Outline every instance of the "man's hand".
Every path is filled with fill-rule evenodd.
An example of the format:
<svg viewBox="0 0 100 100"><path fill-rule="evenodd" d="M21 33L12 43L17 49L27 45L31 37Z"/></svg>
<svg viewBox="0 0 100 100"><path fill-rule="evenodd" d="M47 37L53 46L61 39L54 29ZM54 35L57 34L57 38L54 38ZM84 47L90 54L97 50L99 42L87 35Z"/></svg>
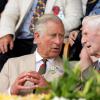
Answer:
<svg viewBox="0 0 100 100"><path fill-rule="evenodd" d="M10 90L11 94L16 95L18 95L21 90L26 90L35 89L39 87L44 87L48 85L47 81L45 80L43 76L41 76L38 72L32 71L30 72L20 74L16 80L15 81L13 85L12 85ZM32 82L34 84L30 86L26 86L24 85L26 81Z"/></svg>
<svg viewBox="0 0 100 100"><path fill-rule="evenodd" d="M76 39L79 32L77 29L76 31L74 31L70 32L68 42L69 40L69 42L71 46L75 43L74 42Z"/></svg>
<svg viewBox="0 0 100 100"><path fill-rule="evenodd" d="M93 62L90 55L89 54L86 47L83 47L80 54L80 59L81 71L83 71L89 67L91 65L92 65Z"/></svg>
<svg viewBox="0 0 100 100"><path fill-rule="evenodd" d="M33 79L29 81L35 82L34 83L38 86L36 87L41 87L39 88L48 86L48 83L43 76L38 73L39 72L31 71L33 72L28 72L30 73L30 77Z"/></svg>
<svg viewBox="0 0 100 100"><path fill-rule="evenodd" d="M9 34L1 38L0 39L0 53L4 54L5 53L8 51L8 46L11 51L13 48L13 44L14 46L13 42L13 38L11 34Z"/></svg>

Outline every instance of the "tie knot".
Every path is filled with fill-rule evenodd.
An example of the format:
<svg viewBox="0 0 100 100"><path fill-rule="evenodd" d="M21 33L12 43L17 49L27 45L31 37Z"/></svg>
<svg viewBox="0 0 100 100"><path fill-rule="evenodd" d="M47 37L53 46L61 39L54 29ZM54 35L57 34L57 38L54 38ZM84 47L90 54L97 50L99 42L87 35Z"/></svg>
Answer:
<svg viewBox="0 0 100 100"><path fill-rule="evenodd" d="M43 63L46 63L47 61L47 59L42 59Z"/></svg>

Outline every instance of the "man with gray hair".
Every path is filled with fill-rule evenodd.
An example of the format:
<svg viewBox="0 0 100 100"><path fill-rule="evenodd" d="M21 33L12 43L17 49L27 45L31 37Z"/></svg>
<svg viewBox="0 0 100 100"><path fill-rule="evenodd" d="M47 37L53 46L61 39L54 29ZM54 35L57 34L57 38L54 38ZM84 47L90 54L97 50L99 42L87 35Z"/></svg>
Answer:
<svg viewBox="0 0 100 100"><path fill-rule="evenodd" d="M47 14L48 15L43 15L37 22L35 26L34 35L34 40L36 44L37 42L37 48L34 54L31 54L15 58L12 58L7 61L4 66L0 74L0 92L6 92L15 95L25 95L33 92L34 88L35 90L40 87L44 87L48 86L48 82L49 82L62 75L63 73L63 63L60 57L59 56L62 46L64 38L64 32L65 34L64 26L61 20L56 16Z"/></svg>
<svg viewBox="0 0 100 100"><path fill-rule="evenodd" d="M77 27L81 24L81 17L83 16L82 11L81 1L79 0L8 0L8 2L1 16L0 23L0 72L4 64L8 59L8 58L21 56L24 55L29 54L35 51L36 47L36 45L32 43L34 38L33 36L34 34L30 31L30 27L31 19L34 18L34 25L38 18L44 14L53 14L59 17L63 21L66 32L66 36L70 34L68 33ZM1 6L1 2L0 4Z"/></svg>
<svg viewBox="0 0 100 100"><path fill-rule="evenodd" d="M80 57L81 67L83 72L88 71L86 70L91 69L91 65L93 67L98 71L100 71L100 15L97 15L93 16L85 17L82 23L82 41L81 39L83 46L83 50L81 52ZM96 62L93 61L92 56L97 58Z"/></svg>

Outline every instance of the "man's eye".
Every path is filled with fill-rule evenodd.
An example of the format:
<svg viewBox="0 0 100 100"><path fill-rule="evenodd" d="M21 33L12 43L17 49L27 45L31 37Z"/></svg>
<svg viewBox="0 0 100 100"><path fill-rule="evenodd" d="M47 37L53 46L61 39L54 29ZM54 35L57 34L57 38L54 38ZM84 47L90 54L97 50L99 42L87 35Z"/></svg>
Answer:
<svg viewBox="0 0 100 100"><path fill-rule="evenodd" d="M61 38L64 38L64 35L60 35Z"/></svg>
<svg viewBox="0 0 100 100"><path fill-rule="evenodd" d="M51 37L55 37L56 35L57 34L52 34Z"/></svg>

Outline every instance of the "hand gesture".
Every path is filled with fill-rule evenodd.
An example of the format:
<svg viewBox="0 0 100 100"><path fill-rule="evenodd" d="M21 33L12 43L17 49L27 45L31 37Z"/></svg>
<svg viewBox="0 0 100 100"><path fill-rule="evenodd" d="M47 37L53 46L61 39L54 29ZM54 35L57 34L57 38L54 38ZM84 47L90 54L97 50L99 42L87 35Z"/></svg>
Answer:
<svg viewBox="0 0 100 100"><path fill-rule="evenodd" d="M77 29L76 31L74 31L70 32L68 40L70 44L71 47L74 43L74 42L76 39L79 32Z"/></svg>
<svg viewBox="0 0 100 100"><path fill-rule="evenodd" d="M87 48L84 46L81 51L80 55L80 59L81 69L82 71L86 69L91 65L92 65L93 62L92 61L91 57L88 52Z"/></svg>
<svg viewBox="0 0 100 100"><path fill-rule="evenodd" d="M28 72L20 74L11 87L11 91L10 89L11 94L16 95L18 95L20 91L20 90L24 90L35 89L40 87L44 87L48 85L47 81L44 79L44 77L37 72L33 71L29 72ZM30 86L26 86L24 85L26 81L32 82L34 84Z"/></svg>

